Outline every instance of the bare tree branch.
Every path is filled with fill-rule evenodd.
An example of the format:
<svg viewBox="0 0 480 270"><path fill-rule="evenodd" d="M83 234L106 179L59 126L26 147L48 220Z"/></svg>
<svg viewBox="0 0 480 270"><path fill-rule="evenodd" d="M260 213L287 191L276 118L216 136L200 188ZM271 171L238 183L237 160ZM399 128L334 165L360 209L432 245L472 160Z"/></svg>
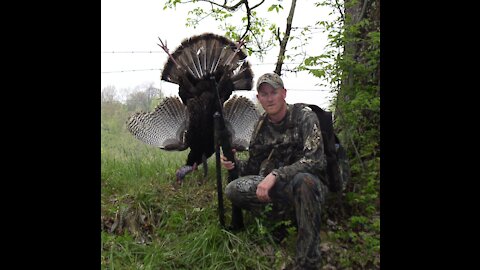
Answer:
<svg viewBox="0 0 480 270"><path fill-rule="evenodd" d="M230 11L234 11L238 9L241 5L249 1L247 0L240 0L235 4L231 6L228 6L226 1L225 0L223 4L219 4L214 1L208 0L196 0L199 2L206 2L211 4L222 8ZM258 3L259 4L254 5L251 9L252 10L258 7L264 3L266 1L264 0L263 0ZM186 2L181 2L183 3L187 3L192 2L194 1L190 1Z"/></svg>
<svg viewBox="0 0 480 270"><path fill-rule="evenodd" d="M284 59L285 58L286 46L289 38L292 25L293 17L295 9L296 4L296 0L292 0L292 2L289 14L287 18L287 23L285 35L284 35L280 45L280 51L277 60L275 71L276 74L281 75L281 70Z"/></svg>
<svg viewBox="0 0 480 270"><path fill-rule="evenodd" d="M338 0L335 0L336 6L338 10L341 15L342 21L346 20L345 19L345 17L342 9L342 5L339 4Z"/></svg>
<svg viewBox="0 0 480 270"><path fill-rule="evenodd" d="M263 0L256 5L251 8L251 10L252 10L258 7L266 1L264 0Z"/></svg>
<svg viewBox="0 0 480 270"><path fill-rule="evenodd" d="M206 2L217 6L230 11L234 11L240 7L244 2L247 2L247 0L241 0L234 5L232 6L227 6L227 0L226 2L225 0L223 5L210 0L196 0L199 2Z"/></svg>
<svg viewBox="0 0 480 270"><path fill-rule="evenodd" d="M274 32L275 35L279 43L280 46L282 41L282 40L280 36L280 27L278 27L276 32Z"/></svg>
<svg viewBox="0 0 480 270"><path fill-rule="evenodd" d="M245 0L244 3L246 8L247 14L247 26L244 34L241 36L240 40L241 42L249 31L250 30L251 18L251 9L249 8L248 1Z"/></svg>

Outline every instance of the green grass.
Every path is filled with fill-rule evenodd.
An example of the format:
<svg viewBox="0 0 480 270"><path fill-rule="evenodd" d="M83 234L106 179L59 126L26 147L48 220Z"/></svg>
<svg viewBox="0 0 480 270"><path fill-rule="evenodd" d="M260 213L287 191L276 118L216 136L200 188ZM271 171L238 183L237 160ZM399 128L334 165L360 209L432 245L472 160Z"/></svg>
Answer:
<svg viewBox="0 0 480 270"><path fill-rule="evenodd" d="M248 212L244 212L246 230L234 233L222 229L219 223L217 210L218 204L217 198L214 155L208 161L208 174L204 180L202 167L187 176L181 188L174 188L175 171L185 163L188 151L178 152L168 152L147 145L137 140L126 131L124 124L128 113L124 113L114 118L102 119L101 142L101 212L102 225L101 238L102 242L101 269L280 269L292 262L295 254L295 241L296 233L291 233L286 240L279 244L273 241L270 233L271 229L267 222L252 217ZM354 218L346 221L345 226L334 232L322 226L322 243L332 244L330 253L325 260L334 265L343 267L337 269L379 269L379 222L371 223L370 219ZM226 218L228 225L230 221L231 203L225 198ZM224 188L226 184L226 171L222 170Z"/></svg>
<svg viewBox="0 0 480 270"><path fill-rule="evenodd" d="M175 178L175 170L185 163L188 151L178 152L168 152L142 143L131 136L123 127L120 132L114 133L107 129L102 129L101 158L101 177L102 253L101 257L102 269L271 269L290 261L291 257L285 254L281 255L282 247L273 242L268 232L262 228L262 223L245 213L246 230L234 234L221 228L217 211L218 205L216 188L214 155L208 161L208 174L204 180L202 167L187 176L182 187L175 189L173 185ZM226 218L229 224L231 204L225 198ZM223 175L223 188L226 184L226 171Z"/></svg>

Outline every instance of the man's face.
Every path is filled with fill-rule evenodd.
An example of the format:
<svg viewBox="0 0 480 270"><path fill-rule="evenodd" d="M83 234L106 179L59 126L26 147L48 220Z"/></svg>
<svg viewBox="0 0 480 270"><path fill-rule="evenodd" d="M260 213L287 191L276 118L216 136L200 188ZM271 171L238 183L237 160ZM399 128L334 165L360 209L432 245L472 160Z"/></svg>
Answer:
<svg viewBox="0 0 480 270"><path fill-rule="evenodd" d="M270 115L274 115L280 112L283 107L285 103L286 93L286 89L280 88L274 89L270 84L266 83L262 83L258 90L257 98L266 112L266 113Z"/></svg>

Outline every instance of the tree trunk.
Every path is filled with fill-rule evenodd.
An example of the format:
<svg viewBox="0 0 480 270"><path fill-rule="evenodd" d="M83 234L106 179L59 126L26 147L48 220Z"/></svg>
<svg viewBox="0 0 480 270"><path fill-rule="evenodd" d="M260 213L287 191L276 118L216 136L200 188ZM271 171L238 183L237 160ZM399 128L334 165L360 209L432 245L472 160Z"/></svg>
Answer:
<svg viewBox="0 0 480 270"><path fill-rule="evenodd" d="M364 18L368 19L371 23L366 27L362 27L360 31L356 33L346 30L345 33L345 42L344 46L343 59L351 60L354 63L367 64L365 59L361 57L361 54L369 49L366 42L358 42L355 40L368 40L368 34L373 31L379 31L380 25L380 0L359 0L355 5L351 5L352 0L346 0L344 13L345 15L345 23L344 28L349 29ZM364 76L357 77L352 66L355 64L348 64L345 70L345 74L342 80L340 89L338 95L339 102L347 102L352 99L354 83L362 84L363 83L367 83ZM372 75L368 83L379 86L380 78L380 65L379 63Z"/></svg>

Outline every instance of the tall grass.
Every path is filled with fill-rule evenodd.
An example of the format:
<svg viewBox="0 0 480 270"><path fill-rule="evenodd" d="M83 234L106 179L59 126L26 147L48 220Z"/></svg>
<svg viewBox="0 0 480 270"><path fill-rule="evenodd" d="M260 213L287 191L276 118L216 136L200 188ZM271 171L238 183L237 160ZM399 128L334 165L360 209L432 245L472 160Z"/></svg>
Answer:
<svg viewBox="0 0 480 270"><path fill-rule="evenodd" d="M274 269L286 264L291 258L285 249L273 242L268 232L262 228L262 223L245 213L246 230L235 234L221 228L218 219L214 156L208 160L208 174L204 180L202 167L187 176L180 188L174 188L175 171L185 163L188 151L178 152L168 152L146 145L132 137L121 123L109 123L119 128L108 128L108 122L102 119L101 144L101 171L102 193L101 199L102 225L102 252L101 257L102 269ZM225 198L226 218L230 220L230 203ZM123 119L116 120L124 123ZM225 180L226 173L222 172Z"/></svg>
<svg viewBox="0 0 480 270"><path fill-rule="evenodd" d="M102 225L101 238L102 242L101 269L281 269L294 261L296 232L289 234L287 238L279 244L273 241L271 231L274 226L245 212L245 230L234 233L222 229L219 223L214 155L208 161L208 174L204 180L202 167L187 175L182 186L178 188L174 186L176 170L185 163L189 151L177 152L168 152L147 145L139 141L126 131L125 122L129 113L121 105L102 111L101 142L101 215ZM366 219L359 217L348 217L344 220L331 220L330 209L329 205L323 213L321 236L322 259L325 264L334 265L339 269L379 269L379 219ZM227 225L230 221L231 203L224 199ZM226 184L226 172L222 170L224 188Z"/></svg>

